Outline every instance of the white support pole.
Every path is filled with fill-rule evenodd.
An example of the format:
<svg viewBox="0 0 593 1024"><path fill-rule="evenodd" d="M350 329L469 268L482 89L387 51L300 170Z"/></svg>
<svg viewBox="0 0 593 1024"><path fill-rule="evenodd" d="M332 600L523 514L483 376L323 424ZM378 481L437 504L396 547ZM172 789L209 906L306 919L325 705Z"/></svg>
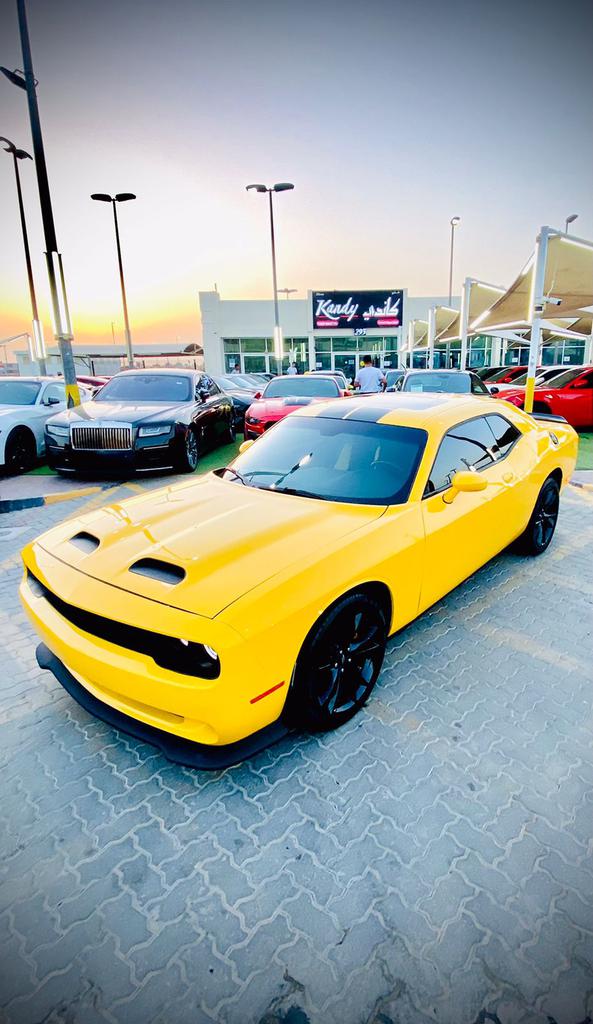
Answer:
<svg viewBox="0 0 593 1024"><path fill-rule="evenodd" d="M436 330L436 307L430 307L428 315L428 328L427 351L427 369L433 369L434 361L434 349Z"/></svg>
<svg viewBox="0 0 593 1024"><path fill-rule="evenodd" d="M460 362L460 369L465 371L467 360L467 353L469 314L470 301L472 282L472 278L466 278L462 288L460 319L460 333L461 339Z"/></svg>
<svg viewBox="0 0 593 1024"><path fill-rule="evenodd" d="M593 328L591 335L586 339L584 349L584 361L587 365L593 362Z"/></svg>
<svg viewBox="0 0 593 1024"><path fill-rule="evenodd" d="M541 322L545 307L544 296L545 272L547 257L548 241L550 229L544 225L541 230L536 242L535 255L529 313L531 322L531 336L529 350L528 365L524 404L524 410L530 414L533 410L533 406L536 371L539 359L541 339Z"/></svg>
<svg viewBox="0 0 593 1024"><path fill-rule="evenodd" d="M410 368L413 366L413 361L414 341L416 320L410 320L408 323L408 335L407 342L408 364ZM406 364L404 359L403 368L405 368Z"/></svg>

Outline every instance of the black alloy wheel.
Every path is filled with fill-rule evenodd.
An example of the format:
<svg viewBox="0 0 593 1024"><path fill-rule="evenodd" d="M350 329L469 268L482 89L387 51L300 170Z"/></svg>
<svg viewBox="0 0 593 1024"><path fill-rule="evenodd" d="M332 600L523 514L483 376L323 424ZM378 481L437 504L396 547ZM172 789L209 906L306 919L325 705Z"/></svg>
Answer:
<svg viewBox="0 0 593 1024"><path fill-rule="evenodd" d="M34 438L30 431L24 428L16 428L7 438L5 450L5 468L7 473L14 474L26 472L33 468L36 460L36 447Z"/></svg>
<svg viewBox="0 0 593 1024"><path fill-rule="evenodd" d="M182 443L182 447L177 466L179 471L189 473L194 472L197 467L199 459L199 444L196 431L190 427L186 432Z"/></svg>
<svg viewBox="0 0 593 1024"><path fill-rule="evenodd" d="M336 728L354 716L368 699L376 682L383 662L387 637L387 625L383 609L379 603L363 591L350 594L341 599L320 619L307 638L298 659L293 682L287 704L287 716L296 724L315 730L327 730Z"/></svg>
<svg viewBox="0 0 593 1024"><path fill-rule="evenodd" d="M528 525L525 531L517 541L517 549L522 553L534 556L540 555L547 549L554 535L559 512L559 499L560 491L558 483L553 477L549 477L543 485L538 497Z"/></svg>

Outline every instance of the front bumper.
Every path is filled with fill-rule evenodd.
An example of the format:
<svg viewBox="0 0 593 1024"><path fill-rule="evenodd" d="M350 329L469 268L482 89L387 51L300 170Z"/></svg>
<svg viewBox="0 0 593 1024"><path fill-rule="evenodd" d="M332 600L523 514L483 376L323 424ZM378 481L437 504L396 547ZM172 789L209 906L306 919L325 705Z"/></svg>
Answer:
<svg viewBox="0 0 593 1024"><path fill-rule="evenodd" d="M288 728L279 720L240 741L218 746L209 746L174 735L126 715L98 699L82 686L45 644L40 643L35 652L40 668L50 671L74 700L88 712L118 730L159 748L169 761L196 769L217 770L232 766L273 744L287 734Z"/></svg>
<svg viewBox="0 0 593 1024"><path fill-rule="evenodd" d="M248 640L220 619L209 619L121 589L91 577L65 563L34 543L22 552L26 567L43 586L71 605L93 613L108 614L114 622L143 628L155 634L210 645L220 656L220 673L216 679L190 675L159 665L150 655L93 634L71 620L33 587L25 575L20 586L21 601L43 643L62 666L87 693L94 709L103 705L127 719L186 741L214 748L227 747L252 736L281 719L292 667L282 666L283 658L268 656L255 635Z"/></svg>
<svg viewBox="0 0 593 1024"><path fill-rule="evenodd" d="M165 444L135 443L134 448L122 450L90 450L73 448L70 442L64 445L57 445L51 436L46 431L45 440L46 454L48 465L52 468L66 472L83 473L95 475L108 474L112 475L127 474L131 472L174 467L181 447L180 439L175 435Z"/></svg>

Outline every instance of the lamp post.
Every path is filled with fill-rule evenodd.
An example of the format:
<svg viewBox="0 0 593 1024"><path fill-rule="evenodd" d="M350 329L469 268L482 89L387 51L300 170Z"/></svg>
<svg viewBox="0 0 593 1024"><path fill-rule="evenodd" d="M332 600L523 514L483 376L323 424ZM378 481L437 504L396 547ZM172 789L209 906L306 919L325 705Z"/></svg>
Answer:
<svg viewBox="0 0 593 1024"><path fill-rule="evenodd" d="M72 349L72 334L61 255L58 250L56 236L36 92L37 82L34 75L27 21L25 0L16 0L24 68L23 74L0 66L1 71L11 83L26 91L27 97L46 249L46 257L51 299L54 333L60 348L68 405L80 405L80 398Z"/></svg>
<svg viewBox="0 0 593 1024"><path fill-rule="evenodd" d="M578 214L574 213L573 213L566 218L565 225L565 233L568 233L568 229L569 225L575 222L578 217Z"/></svg>
<svg viewBox="0 0 593 1024"><path fill-rule="evenodd" d="M136 199L136 195L129 193L121 193L117 194L113 197L107 194L96 193L91 195L91 199L97 201L108 202L112 203L113 211L117 252L122 299L124 317L125 333L125 341L129 366L133 367L133 353L131 335L129 321L122 260L117 213L117 203Z"/></svg>
<svg viewBox="0 0 593 1024"><path fill-rule="evenodd" d="M282 288L277 290L281 293L284 294L286 299L289 299L290 295L291 294L296 292L298 290L295 288Z"/></svg>
<svg viewBox="0 0 593 1024"><path fill-rule="evenodd" d="M246 190L254 190L261 193L268 193L269 199L270 224L273 280L274 312L274 348L279 368L279 374L282 375L283 352L283 342L279 314L277 279L274 223L272 193L280 192L294 189L294 184L284 182L268 187L262 184L251 184L246 186Z"/></svg>
<svg viewBox="0 0 593 1024"><path fill-rule="evenodd" d="M455 216L450 220L451 229L450 252L449 281L449 289L448 298L449 306L451 306L452 296L453 263L454 249L454 235L455 229L460 222L461 218L459 216Z"/></svg>
<svg viewBox="0 0 593 1024"><path fill-rule="evenodd" d="M6 143L4 150L12 155L13 159L18 201L29 289L32 313L32 319L35 355L41 374L46 375L45 349L42 326L39 318L30 253L27 228L21 187L18 160L32 159L29 153L16 147L11 141L4 137L0 137L0 142Z"/></svg>

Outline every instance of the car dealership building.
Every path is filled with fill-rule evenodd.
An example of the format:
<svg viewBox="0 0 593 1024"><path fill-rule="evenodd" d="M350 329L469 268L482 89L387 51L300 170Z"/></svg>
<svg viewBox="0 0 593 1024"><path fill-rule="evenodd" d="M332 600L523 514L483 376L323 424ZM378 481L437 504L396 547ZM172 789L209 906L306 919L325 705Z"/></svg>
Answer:
<svg viewBox="0 0 593 1024"><path fill-rule="evenodd" d="M289 362L296 362L301 372L308 369L340 369L352 376L365 354L370 354L376 364L385 369L398 366L402 360L406 344L408 321L417 318L427 318L429 307L448 302L443 296L409 297L406 289L393 290L367 290L309 291L306 299L281 299L279 304L284 346L283 370L287 369ZM277 372L273 341L274 309L272 300L223 300L217 291L199 293L205 367L212 374L228 372L238 366L242 372ZM459 309L459 298L453 298L452 306Z"/></svg>

